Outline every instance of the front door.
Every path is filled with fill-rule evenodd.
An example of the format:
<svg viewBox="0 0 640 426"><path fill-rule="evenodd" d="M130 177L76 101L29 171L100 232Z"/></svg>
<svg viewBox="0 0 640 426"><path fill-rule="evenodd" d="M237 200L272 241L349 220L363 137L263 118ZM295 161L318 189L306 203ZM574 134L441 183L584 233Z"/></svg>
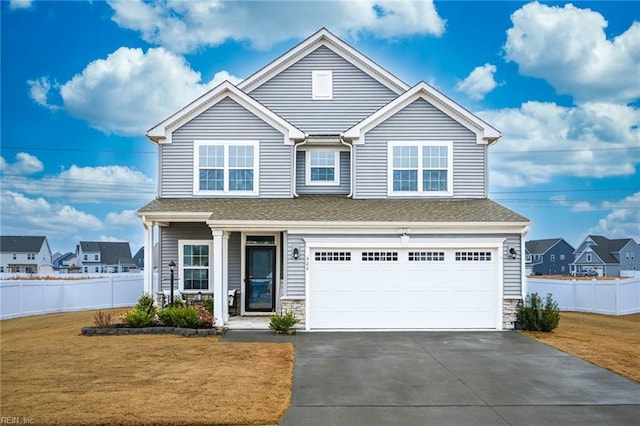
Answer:
<svg viewBox="0 0 640 426"><path fill-rule="evenodd" d="M246 284L245 311L250 312L273 312L275 307L275 279L276 257L276 246L246 246Z"/></svg>

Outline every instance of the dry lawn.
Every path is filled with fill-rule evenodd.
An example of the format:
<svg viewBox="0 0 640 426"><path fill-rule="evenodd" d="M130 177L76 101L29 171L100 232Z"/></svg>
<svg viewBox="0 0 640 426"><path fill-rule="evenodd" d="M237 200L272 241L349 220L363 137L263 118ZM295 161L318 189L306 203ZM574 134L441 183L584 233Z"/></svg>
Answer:
<svg viewBox="0 0 640 426"><path fill-rule="evenodd" d="M232 424L276 424L285 413L290 403L294 358L292 344L220 344L217 337L200 337L190 338L168 335L102 336L89 337L80 335L80 327L93 325L93 311L30 317L0 321L1 362L0 367L0 416L27 417L37 424ZM124 309L112 310L116 319Z"/></svg>
<svg viewBox="0 0 640 426"><path fill-rule="evenodd" d="M531 332L522 332L551 346L640 383L640 314L621 316L610 316L586 313L562 312L558 328L551 333Z"/></svg>

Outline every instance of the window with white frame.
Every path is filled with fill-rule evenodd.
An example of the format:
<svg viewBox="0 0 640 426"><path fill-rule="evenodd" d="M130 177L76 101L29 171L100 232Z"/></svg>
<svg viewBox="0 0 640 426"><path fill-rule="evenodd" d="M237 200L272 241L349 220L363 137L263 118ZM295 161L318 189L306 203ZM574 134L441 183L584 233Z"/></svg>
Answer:
<svg viewBox="0 0 640 426"><path fill-rule="evenodd" d="M245 195L249 194L256 195L258 191L258 165L259 141L194 141L194 194L240 194Z"/></svg>
<svg viewBox="0 0 640 426"><path fill-rule="evenodd" d="M555 261L555 256L556 255L552 254L550 256L550 261L553 261L551 262Z"/></svg>
<svg viewBox="0 0 640 426"><path fill-rule="evenodd" d="M453 184L452 179L453 173L452 142L388 142L388 191L389 195L406 196L422 195L427 196L453 195Z"/></svg>
<svg viewBox="0 0 640 426"><path fill-rule="evenodd" d="M591 254L587 254L586 257L586 261L588 262L592 262L592 256Z"/></svg>
<svg viewBox="0 0 640 426"><path fill-rule="evenodd" d="M308 185L339 185L340 181L339 154L340 155L339 151L331 150L311 150L306 151L305 164L305 183Z"/></svg>
<svg viewBox="0 0 640 426"><path fill-rule="evenodd" d="M181 291L209 291L210 261L210 257L212 250L212 242L208 240L181 240L179 243L179 251L180 255L179 262L179 269L180 283L179 287Z"/></svg>
<svg viewBox="0 0 640 426"><path fill-rule="evenodd" d="M565 256L564 254L560 254L559 257L560 260L563 261L565 260Z"/></svg>
<svg viewBox="0 0 640 426"><path fill-rule="evenodd" d="M312 100L329 100L333 99L332 70L313 70L312 73Z"/></svg>

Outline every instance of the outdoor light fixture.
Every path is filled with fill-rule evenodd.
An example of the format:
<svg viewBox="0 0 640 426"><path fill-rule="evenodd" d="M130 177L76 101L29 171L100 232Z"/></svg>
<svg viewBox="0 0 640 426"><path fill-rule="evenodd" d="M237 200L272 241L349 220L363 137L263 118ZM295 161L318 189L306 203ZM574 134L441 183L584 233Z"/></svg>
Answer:
<svg viewBox="0 0 640 426"><path fill-rule="evenodd" d="M516 259L517 255L517 252L514 247L510 248L509 252L512 258L512 259Z"/></svg>
<svg viewBox="0 0 640 426"><path fill-rule="evenodd" d="M201 291L199 291L196 295L196 301L198 302L202 302L203 298L203 295Z"/></svg>
<svg viewBox="0 0 640 426"><path fill-rule="evenodd" d="M174 272L176 264L173 260L171 261L170 261L168 265L170 270L170 306L173 307L174 297Z"/></svg>
<svg viewBox="0 0 640 426"><path fill-rule="evenodd" d="M297 260L299 256L299 250L296 246L296 248L294 248L292 253L293 257L293 258Z"/></svg>

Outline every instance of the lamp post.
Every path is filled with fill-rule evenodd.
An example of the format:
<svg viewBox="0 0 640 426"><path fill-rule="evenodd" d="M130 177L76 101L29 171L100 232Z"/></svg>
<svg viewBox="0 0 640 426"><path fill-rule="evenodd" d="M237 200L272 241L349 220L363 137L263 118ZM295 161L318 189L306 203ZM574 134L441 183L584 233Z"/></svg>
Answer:
<svg viewBox="0 0 640 426"><path fill-rule="evenodd" d="M174 297L174 272L176 264L173 260L171 261L170 261L168 265L170 270L170 306L173 307Z"/></svg>

